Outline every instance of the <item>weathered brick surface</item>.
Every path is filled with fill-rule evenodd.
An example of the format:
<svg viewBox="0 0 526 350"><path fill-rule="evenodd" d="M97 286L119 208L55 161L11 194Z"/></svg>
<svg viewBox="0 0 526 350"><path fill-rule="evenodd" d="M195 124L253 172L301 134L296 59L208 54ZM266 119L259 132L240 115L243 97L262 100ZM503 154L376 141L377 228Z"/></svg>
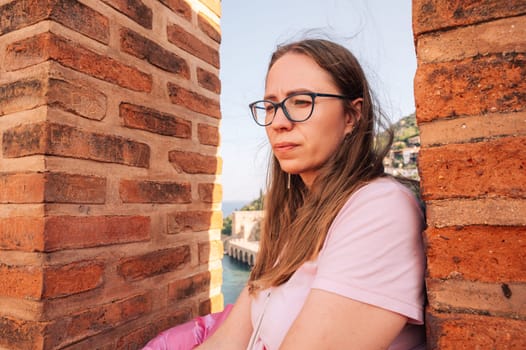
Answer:
<svg viewBox="0 0 526 350"><path fill-rule="evenodd" d="M110 6L114 8L142 26L148 29L152 29L153 15L152 9L146 5L140 0L101 0Z"/></svg>
<svg viewBox="0 0 526 350"><path fill-rule="evenodd" d="M526 16L507 18L492 22L488 22L466 27L457 28L444 32L422 35L419 39L417 49L417 55L420 62L437 62L444 61L459 60L480 55L482 56L490 54L505 52L526 52L526 41L521 38L526 37ZM447 50L443 49L447 46Z"/></svg>
<svg viewBox="0 0 526 350"><path fill-rule="evenodd" d="M181 211L173 213L167 215L167 228L168 233L177 233L185 231L191 231L195 232L199 231L203 231L211 229L220 229L222 226L222 213L218 211Z"/></svg>
<svg viewBox="0 0 526 350"><path fill-rule="evenodd" d="M201 68L197 68L197 74L198 82L200 86L218 94L220 93L221 89L221 84L218 76L208 71Z"/></svg>
<svg viewBox="0 0 526 350"><path fill-rule="evenodd" d="M62 203L86 203L101 204L105 202L106 194L106 179L98 177L63 173L45 173L45 202Z"/></svg>
<svg viewBox="0 0 526 350"><path fill-rule="evenodd" d="M206 124L199 123L198 126L198 138L200 143L205 145L218 146L219 146L220 142L220 137L219 130L217 127Z"/></svg>
<svg viewBox="0 0 526 350"><path fill-rule="evenodd" d="M167 27L167 32L168 40L172 43L196 57L197 57L217 68L219 68L220 63L219 58L219 53L218 49L210 47L197 38L197 37L190 33L182 27L176 24L172 24Z"/></svg>
<svg viewBox="0 0 526 350"><path fill-rule="evenodd" d="M436 119L464 115L473 115L497 112L501 113L523 111L526 105L526 64L524 54L508 53L510 54L496 54L459 61L423 64L419 65L415 78L415 99L417 110L416 116L419 123L426 122Z"/></svg>
<svg viewBox="0 0 526 350"><path fill-rule="evenodd" d="M489 198L473 199L468 198L464 199L453 199L426 201L426 214L428 226L436 227L440 227L464 225L471 225L522 226L526 226L526 216L521 214L526 212L526 201L522 199L498 198Z"/></svg>
<svg viewBox="0 0 526 350"><path fill-rule="evenodd" d="M220 184L208 183L203 183L198 185L198 192L200 200L206 203L217 203L221 201L222 197L222 187Z"/></svg>
<svg viewBox="0 0 526 350"><path fill-rule="evenodd" d="M16 298L21 298L38 300L42 297L43 279L43 273L42 268L35 266L19 266L0 263L0 276L3 276L0 280L0 296L4 296Z"/></svg>
<svg viewBox="0 0 526 350"><path fill-rule="evenodd" d="M516 319L525 319L526 315L526 310L523 306L526 298L526 284L505 282L499 283L487 283L470 281L466 281L460 278L446 280L426 279L426 285L429 291L428 294L429 306L434 310L444 312L457 312L506 317Z"/></svg>
<svg viewBox="0 0 526 350"><path fill-rule="evenodd" d="M191 185L188 183L168 182L149 181L122 180L119 189L120 196L123 202L128 203L191 203Z"/></svg>
<svg viewBox="0 0 526 350"><path fill-rule="evenodd" d="M148 145L119 137L111 135L87 132L80 129L65 125L43 122L32 124L22 125L6 130L3 134L3 157L20 157L37 154L54 155L114 163L145 168L149 166L150 150Z"/></svg>
<svg viewBox="0 0 526 350"><path fill-rule="evenodd" d="M122 118L124 126L147 131L162 135L178 137L179 138L187 139L191 138L191 122L182 118L179 118L171 114L165 113L149 108L128 103L121 103L119 109L120 117Z"/></svg>
<svg viewBox="0 0 526 350"><path fill-rule="evenodd" d="M97 120L102 120L106 116L107 98L105 94L91 86L82 85L78 82L73 83L57 79L50 79L47 94L47 104L51 107L55 107L88 119Z"/></svg>
<svg viewBox="0 0 526 350"><path fill-rule="evenodd" d="M132 332L123 336L118 339L115 347L111 348L113 350L121 350L140 349L151 339L162 331L188 321L192 318L192 312L188 309L180 309L170 312L165 309L156 320L156 322L135 330Z"/></svg>
<svg viewBox="0 0 526 350"><path fill-rule="evenodd" d="M431 148L421 148L419 156L420 175L424 184L422 188L422 197L426 200L430 200L450 198L470 198L498 196L514 198L526 198L526 145L526 137L510 137L484 142L465 144L454 144Z"/></svg>
<svg viewBox="0 0 526 350"><path fill-rule="evenodd" d="M487 226L477 225L475 226L466 226L448 227L439 229L430 227L425 231L427 247L428 277L435 279L461 278L467 280L498 283L500 281L526 282L526 261L521 254L516 254L517 250L526 252L526 226L519 227L497 226Z"/></svg>
<svg viewBox="0 0 526 350"><path fill-rule="evenodd" d="M218 240L211 241L204 243L200 243L198 246L199 262L202 264L208 263L208 262L222 259L224 253L222 241Z"/></svg>
<svg viewBox="0 0 526 350"><path fill-rule="evenodd" d="M495 113L483 115L460 117L453 119L441 119L426 123L420 123L419 125L421 144L424 147L453 143L476 142L482 139L490 139L499 137L516 136L526 136L526 123L523 122L526 120L526 111L514 113Z"/></svg>
<svg viewBox="0 0 526 350"><path fill-rule="evenodd" d="M100 287L103 281L104 266L101 262L91 261L81 261L72 263L65 265L48 267L44 269L43 288L43 298L56 298L87 291Z"/></svg>
<svg viewBox="0 0 526 350"><path fill-rule="evenodd" d="M169 161L177 171L192 174L221 174L221 158L214 156L208 156L193 152L179 151L169 151Z"/></svg>
<svg viewBox="0 0 526 350"><path fill-rule="evenodd" d="M119 86L137 91L150 92L152 87L152 80L151 76L133 67L124 64L110 57L104 56L94 52L72 41L49 32L37 35L33 37L9 44L6 49L5 66L7 70L15 70L31 66L49 60L55 61L67 67Z"/></svg>
<svg viewBox="0 0 526 350"><path fill-rule="evenodd" d="M45 191L45 183L44 174L40 173L0 173L0 203L41 203L44 201Z"/></svg>
<svg viewBox="0 0 526 350"><path fill-rule="evenodd" d="M10 349L16 350L39 349L43 348L43 341L46 325L35 321L20 320L9 317L0 316L0 346Z"/></svg>
<svg viewBox="0 0 526 350"><path fill-rule="evenodd" d="M140 294L125 299L112 301L112 302L90 308L82 312L66 316L54 322L48 328L48 333L45 342L45 348L60 348L77 341L111 329L131 320L136 319L150 311L152 302L151 297L146 294Z"/></svg>
<svg viewBox="0 0 526 350"><path fill-rule="evenodd" d="M18 216L14 216L12 217L8 217L0 218L0 249L8 250L29 251L44 251L44 218L40 217Z"/></svg>
<svg viewBox="0 0 526 350"><path fill-rule="evenodd" d="M173 302L191 297L203 292L209 290L211 283L211 273L207 271L177 281L169 284L168 287L168 296L170 301Z"/></svg>
<svg viewBox="0 0 526 350"><path fill-rule="evenodd" d="M459 314L453 313L447 314L436 312L428 312L426 316L426 327L428 331L428 350L459 350L484 349L507 350L517 350L526 348L526 339L524 336L524 329L526 325L526 321L478 315Z"/></svg>
<svg viewBox="0 0 526 350"><path fill-rule="evenodd" d="M44 86L44 82L38 79L27 79L25 80L20 80L5 84L0 85L0 116L11 113L35 108L44 104L44 97L45 91Z"/></svg>
<svg viewBox="0 0 526 350"><path fill-rule="evenodd" d="M114 244L145 241L150 240L150 218L142 216L91 216L87 217L83 216L51 216L46 218L45 227L46 236L45 247L46 251L52 251L64 249L94 247Z"/></svg>
<svg viewBox="0 0 526 350"><path fill-rule="evenodd" d="M160 0L160 2L166 6L175 13L177 14L188 21L190 21L192 16L192 9L188 2L184 0Z"/></svg>
<svg viewBox="0 0 526 350"><path fill-rule="evenodd" d="M172 83L168 83L168 91L170 98L171 102L177 105L185 107L190 110L210 116L218 119L221 118L220 107L219 102L204 96L192 91L185 89L177 85Z"/></svg>
<svg viewBox="0 0 526 350"><path fill-rule="evenodd" d="M109 22L106 17L87 6L75 0L24 1L22 0L17 0L0 6L0 35L34 24L47 19L52 20L94 39L107 44L109 41Z"/></svg>
<svg viewBox="0 0 526 350"><path fill-rule="evenodd" d="M209 17L202 13L198 13L198 24L199 28L213 40L220 44L221 40L221 32L220 28L217 23L210 19Z"/></svg>
<svg viewBox="0 0 526 350"><path fill-rule="evenodd" d="M138 280L154 276L165 273L174 271L186 265L190 262L190 249L188 245L182 245L175 248L172 248L159 251L155 251L139 256L123 259L119 262L118 269L118 273L126 280Z"/></svg>
<svg viewBox="0 0 526 350"><path fill-rule="evenodd" d="M522 0L510 0L505 2L497 0L452 1L434 0L414 0L412 8L413 10L413 30L415 35L419 35L424 32L442 29L447 29L451 27L464 26L476 23L507 17L511 17L526 13L526 3Z"/></svg>
<svg viewBox="0 0 526 350"><path fill-rule="evenodd" d="M159 68L172 73L177 74L183 78L188 79L190 76L189 66L185 60L174 53L163 48L163 47L131 30L127 29L121 29L121 50L142 59Z"/></svg>

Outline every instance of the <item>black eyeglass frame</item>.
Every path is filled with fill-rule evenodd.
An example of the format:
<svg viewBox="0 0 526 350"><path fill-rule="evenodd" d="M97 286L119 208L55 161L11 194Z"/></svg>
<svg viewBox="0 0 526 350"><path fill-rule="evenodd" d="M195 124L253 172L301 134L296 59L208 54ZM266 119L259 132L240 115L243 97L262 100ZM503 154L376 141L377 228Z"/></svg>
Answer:
<svg viewBox="0 0 526 350"><path fill-rule="evenodd" d="M256 123L261 126L267 126L271 125L279 108L281 108L285 116L289 121L294 122L303 122L307 120L311 117L314 110L315 101L316 97L329 97L343 99L350 99L350 97L342 95L334 94L323 93L307 92L298 92L288 96L279 103L268 100L258 100L249 104L249 106L253 118ZM305 118L298 120L291 117L288 112L285 106L285 102L291 98L302 95L310 96L312 100L311 110ZM263 102L271 104L274 108L274 114L271 119L268 123L263 123L258 122L256 115L255 110L257 104Z"/></svg>

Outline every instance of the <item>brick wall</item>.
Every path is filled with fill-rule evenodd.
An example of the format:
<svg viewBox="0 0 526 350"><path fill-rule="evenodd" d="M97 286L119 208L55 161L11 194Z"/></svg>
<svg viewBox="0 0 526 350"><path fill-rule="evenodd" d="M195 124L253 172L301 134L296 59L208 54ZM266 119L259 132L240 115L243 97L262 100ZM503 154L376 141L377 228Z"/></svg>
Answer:
<svg viewBox="0 0 526 350"><path fill-rule="evenodd" d="M421 133L420 170L422 194L427 206L428 227L425 233L428 261L427 283L429 303L426 313L429 349L526 349L526 307L526 55L526 2L522 0L487 0L467 1L413 0L413 23L418 63L415 84L416 115Z"/></svg>
<svg viewBox="0 0 526 350"><path fill-rule="evenodd" d="M217 155L219 140L219 32L220 0L138 0L130 1L108 0L0 0L0 349L136 349L162 329L224 307L220 289L222 248L220 237L222 216L220 212L221 190L217 177L221 170L221 162Z"/></svg>

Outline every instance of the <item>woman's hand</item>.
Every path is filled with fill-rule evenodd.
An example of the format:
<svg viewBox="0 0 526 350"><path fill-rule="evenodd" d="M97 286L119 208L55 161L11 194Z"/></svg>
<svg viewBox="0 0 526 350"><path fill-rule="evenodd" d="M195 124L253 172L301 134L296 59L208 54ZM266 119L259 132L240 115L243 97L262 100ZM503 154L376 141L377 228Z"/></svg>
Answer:
<svg viewBox="0 0 526 350"><path fill-rule="evenodd" d="M300 349L306 350L311 349L357 349L361 350L374 349L386 349L401 331L407 320L405 316L329 292L317 289L312 289L307 298L306 302L297 318L293 323L280 348L281 350Z"/></svg>

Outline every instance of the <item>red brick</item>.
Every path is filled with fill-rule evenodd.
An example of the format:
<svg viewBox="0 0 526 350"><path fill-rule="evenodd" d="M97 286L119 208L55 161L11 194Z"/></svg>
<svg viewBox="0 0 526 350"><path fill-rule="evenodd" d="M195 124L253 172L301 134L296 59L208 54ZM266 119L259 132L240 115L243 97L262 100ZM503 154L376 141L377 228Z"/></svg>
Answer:
<svg viewBox="0 0 526 350"><path fill-rule="evenodd" d="M44 174L40 173L0 173L0 203L43 203L44 201L45 181Z"/></svg>
<svg viewBox="0 0 526 350"><path fill-rule="evenodd" d="M491 197L496 196L514 198L526 198L526 141L526 137L510 137L490 141L467 144L454 144L431 148L421 148L419 156L419 163L422 186L422 197L426 200L453 198L462 198Z"/></svg>
<svg viewBox="0 0 526 350"><path fill-rule="evenodd" d="M0 86L0 116L11 113L32 109L45 104L44 93L45 95L45 84L43 81L36 79L28 79L26 80L21 80L5 84Z"/></svg>
<svg viewBox="0 0 526 350"><path fill-rule="evenodd" d="M27 251L44 251L44 217L38 217L20 216L18 217L12 217L0 218L0 249L8 250Z"/></svg>
<svg viewBox="0 0 526 350"><path fill-rule="evenodd" d="M192 174L219 174L221 171L221 158L214 156L208 156L193 152L177 151L169 151L169 161L177 171Z"/></svg>
<svg viewBox="0 0 526 350"><path fill-rule="evenodd" d="M222 228L222 213L219 211L182 211L169 214L167 215L168 227L168 233L177 233L185 231L191 231L195 232Z"/></svg>
<svg viewBox="0 0 526 350"><path fill-rule="evenodd" d="M218 94L221 92L221 84L220 80L218 76L208 71L198 67L197 70L197 76L199 85L204 88Z"/></svg>
<svg viewBox="0 0 526 350"><path fill-rule="evenodd" d="M521 349L526 348L526 337L524 337L524 330L526 326L526 321L477 315L459 314L445 314L437 312L429 312L426 316L426 325L428 336L427 344L429 350L461 350L484 349L504 350Z"/></svg>
<svg viewBox="0 0 526 350"><path fill-rule="evenodd" d="M428 227L425 233L427 245L428 277L438 279L455 278L459 277L463 279L483 282L518 281L526 282L526 261L521 253L526 251L526 227L490 226L467 226L449 227L440 229Z"/></svg>
<svg viewBox="0 0 526 350"><path fill-rule="evenodd" d="M83 4L74 0L55 0L43 1L33 0L29 1L17 0L0 7L0 35L18 29L46 20L52 20L94 39L107 44L109 41L109 20L104 16Z"/></svg>
<svg viewBox="0 0 526 350"><path fill-rule="evenodd" d="M220 184L208 183L203 183L198 185L198 192L200 200L206 203L216 203L221 202L222 198L222 187Z"/></svg>
<svg viewBox="0 0 526 350"><path fill-rule="evenodd" d="M136 256L120 260L118 266L118 273L126 280L131 281L143 279L174 271L187 265L190 261L190 249L188 245L185 245L174 248L150 252L140 256Z"/></svg>
<svg viewBox="0 0 526 350"><path fill-rule="evenodd" d="M105 203L106 191L106 179L98 177L63 173L46 173L45 176L46 181L45 194L45 202L50 203L84 203L101 204Z"/></svg>
<svg viewBox="0 0 526 350"><path fill-rule="evenodd" d="M122 180L119 189L120 196L123 202L128 203L191 203L191 187L190 183L165 182L126 180Z"/></svg>
<svg viewBox="0 0 526 350"><path fill-rule="evenodd" d="M150 239L150 218L142 216L92 216L88 217L78 216L51 216L46 218L45 228L46 236L45 246L47 251L51 251L74 248L83 248L142 241L146 241Z"/></svg>
<svg viewBox="0 0 526 350"><path fill-rule="evenodd" d="M413 11L413 29L416 36L424 32L442 29L447 29L451 27L464 26L505 17L511 17L526 13L526 3L522 0L511 0L507 1L491 0L455 1L431 0L415 0L412 7Z"/></svg>
<svg viewBox="0 0 526 350"><path fill-rule="evenodd" d="M427 123L422 123L418 125L420 132L421 146L427 147L453 143L475 142L486 139L519 135L526 135L526 123L523 122L526 120L526 111L516 113L494 113L483 115L460 117L453 119L442 119Z"/></svg>
<svg viewBox="0 0 526 350"><path fill-rule="evenodd" d="M515 52L526 52L526 41L522 38L526 36L526 16L521 17L513 17L466 27L457 28L443 32L435 32L425 35L421 35L418 40L417 51L418 58L421 63L458 60L479 55L486 55L492 53ZM447 50L443 49L447 46Z"/></svg>
<svg viewBox="0 0 526 350"><path fill-rule="evenodd" d="M184 0L160 0L160 2L166 6L175 13L185 19L189 21L191 21L192 15L192 9L188 2Z"/></svg>
<svg viewBox="0 0 526 350"><path fill-rule="evenodd" d="M137 23L144 27L148 29L152 29L153 18L152 9L145 5L143 1L139 0L102 0L107 4L125 15Z"/></svg>
<svg viewBox="0 0 526 350"><path fill-rule="evenodd" d="M199 123L198 126L198 138L200 143L205 145L218 146L219 146L220 142L220 134L218 128L207 124L203 124Z"/></svg>
<svg viewBox="0 0 526 350"><path fill-rule="evenodd" d="M187 299L191 297L201 293L206 292L210 290L211 282L211 273L208 271L207 271L173 282L168 285L168 297L170 301L175 302L180 300ZM219 281L219 286L221 283Z"/></svg>
<svg viewBox="0 0 526 350"><path fill-rule="evenodd" d="M126 299L116 300L106 304L93 307L79 313L67 315L53 323L49 328L45 344L45 348L54 349L63 348L67 345L74 343L86 338L112 329L124 323L134 320L151 311L151 298L147 295L142 294L130 297Z"/></svg>
<svg viewBox="0 0 526 350"><path fill-rule="evenodd" d="M220 120L221 117L220 106L218 101L209 98L201 95L195 92L185 89L177 85L172 83L168 83L168 91L171 102L176 105L184 107L190 110L210 116Z"/></svg>
<svg viewBox="0 0 526 350"><path fill-rule="evenodd" d="M444 312L458 312L483 315L505 317L516 319L526 317L526 311L523 307L526 296L526 289L523 283L502 282L496 283L488 283L462 280L460 277L445 280L437 279L426 279L427 294L430 307L434 310Z"/></svg>
<svg viewBox="0 0 526 350"><path fill-rule="evenodd" d="M178 55L163 48L163 47L131 30L123 28L121 31L121 50L138 58L142 59L159 68L168 72L176 74L185 79L189 79L190 75L190 70L186 61Z"/></svg>
<svg viewBox="0 0 526 350"><path fill-rule="evenodd" d="M55 107L88 119L97 120L102 120L106 116L107 102L107 98L105 94L99 91L92 86L81 85L77 82L74 84L63 80L55 79L50 79L49 84L49 89L47 93L47 104L51 107Z"/></svg>
<svg viewBox="0 0 526 350"><path fill-rule="evenodd" d="M43 282L43 273L42 268L31 266L22 266L8 265L0 263L0 276L3 276L0 280L0 295L9 297L39 300L42 296Z"/></svg>
<svg viewBox="0 0 526 350"><path fill-rule="evenodd" d="M217 240L211 241L205 243L201 243L198 245L199 255L199 260L200 264L205 264L211 261L221 260L224 254L223 245L221 240Z"/></svg>
<svg viewBox="0 0 526 350"><path fill-rule="evenodd" d="M114 163L145 168L149 167L150 150L148 145L116 136L87 132L70 126L44 122L39 123L22 125L6 130L3 135L3 149L4 157L11 158L39 154L69 157Z"/></svg>
<svg viewBox="0 0 526 350"><path fill-rule="evenodd" d="M43 336L45 332L46 324L33 321L23 320L2 316L0 316L0 347L16 350L37 349L43 349Z"/></svg>
<svg viewBox="0 0 526 350"><path fill-rule="evenodd" d="M172 43L185 51L217 68L220 66L219 55L218 49L213 48L207 45L195 36L177 24L170 24L167 28L168 41Z"/></svg>
<svg viewBox="0 0 526 350"><path fill-rule="evenodd" d="M93 261L79 261L60 266L53 266L44 268L44 283L43 296L46 298L56 298L92 290L101 286L103 281L104 265Z"/></svg>
<svg viewBox="0 0 526 350"><path fill-rule="evenodd" d="M110 57L98 54L72 41L49 32L37 35L11 44L7 46L5 60L5 66L8 71L20 69L50 60L56 61L62 65L97 78L135 91L150 92L152 87L152 78L150 75L140 71L133 67L125 65Z"/></svg>
<svg viewBox="0 0 526 350"><path fill-rule="evenodd" d="M497 112L501 113L523 111L526 105L526 69L525 54L511 54L491 55L458 61L441 63L420 64L415 77L415 99L417 111L417 119L419 123L427 122L435 119L465 115L474 115Z"/></svg>
<svg viewBox="0 0 526 350"><path fill-rule="evenodd" d="M464 199L430 200L426 201L426 208L427 226L440 227L464 225L474 225L519 226L526 226L526 216L521 214L526 212L526 200L522 199L502 198L483 198L475 199L468 198Z"/></svg>
<svg viewBox="0 0 526 350"><path fill-rule="evenodd" d="M189 139L191 138L191 122L187 120L180 118L170 114L160 112L156 110L142 106L135 105L127 103L120 103L119 112L125 126L131 128L138 129L162 135L178 137L178 138Z"/></svg>
<svg viewBox="0 0 526 350"><path fill-rule="evenodd" d="M200 12L199 14L198 12L198 25L201 30L209 37L213 40L220 44L221 40L221 31L219 25L213 20L204 14Z"/></svg>

